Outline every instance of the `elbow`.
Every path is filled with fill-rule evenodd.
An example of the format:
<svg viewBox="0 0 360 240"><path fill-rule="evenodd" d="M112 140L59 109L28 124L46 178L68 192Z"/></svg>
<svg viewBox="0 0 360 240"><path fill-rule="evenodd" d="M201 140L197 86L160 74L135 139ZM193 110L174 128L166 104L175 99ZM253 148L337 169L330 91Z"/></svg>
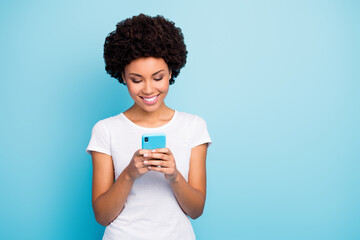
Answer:
<svg viewBox="0 0 360 240"><path fill-rule="evenodd" d="M109 225L109 224L106 223L98 220L96 220L99 224L105 227Z"/></svg>
<svg viewBox="0 0 360 240"><path fill-rule="evenodd" d="M107 226L112 222L110 221L109 221L106 219L102 217L98 216L98 214L95 214L95 218L97 222L101 225L106 227Z"/></svg>
<svg viewBox="0 0 360 240"><path fill-rule="evenodd" d="M204 205L203 205L198 209L197 209L194 211L193 211L189 214L188 215L190 218L194 220L200 217L203 213L204 209Z"/></svg>
<svg viewBox="0 0 360 240"><path fill-rule="evenodd" d="M109 225L110 223L111 222L101 221L97 220L97 222L101 225L105 227Z"/></svg>
<svg viewBox="0 0 360 240"><path fill-rule="evenodd" d="M188 215L190 218L194 220L200 217L203 213L205 205L205 196L203 196L202 200L199 204L197 208L193 209L193 211L191 211Z"/></svg>
<svg viewBox="0 0 360 240"><path fill-rule="evenodd" d="M97 199L97 200L93 202L92 207L93 207L93 211L95 219L100 225L105 226L105 227L109 225L112 221L109 220L109 215L108 217L105 210L101 208L101 205L99 205L99 199Z"/></svg>
<svg viewBox="0 0 360 240"><path fill-rule="evenodd" d="M93 209L95 220L101 225L106 227L107 226L110 224L110 221L107 220L106 215L105 217L103 213L102 215L102 212L98 209L97 208L95 204L93 204Z"/></svg>
<svg viewBox="0 0 360 240"><path fill-rule="evenodd" d="M191 214L189 214L189 217L194 220L198 218L202 215L203 211L203 209L199 210L201 211L197 211Z"/></svg>
<svg viewBox="0 0 360 240"><path fill-rule="evenodd" d="M99 209L94 206L94 208L93 208L96 221L101 225L106 227L107 226L113 222L120 213L115 216L115 215L108 213L106 213L106 211Z"/></svg>
<svg viewBox="0 0 360 240"><path fill-rule="evenodd" d="M94 205L93 210L94 210L95 220L101 225L106 227L107 226L113 221L111 220L110 220L108 215L103 213L105 212L103 210L102 212L99 208L98 210Z"/></svg>
<svg viewBox="0 0 360 240"><path fill-rule="evenodd" d="M202 198L200 202L198 202L197 207L193 208L191 212L190 210L188 214L187 214L190 218L194 220L200 217L203 213L205 205L205 196L202 196Z"/></svg>

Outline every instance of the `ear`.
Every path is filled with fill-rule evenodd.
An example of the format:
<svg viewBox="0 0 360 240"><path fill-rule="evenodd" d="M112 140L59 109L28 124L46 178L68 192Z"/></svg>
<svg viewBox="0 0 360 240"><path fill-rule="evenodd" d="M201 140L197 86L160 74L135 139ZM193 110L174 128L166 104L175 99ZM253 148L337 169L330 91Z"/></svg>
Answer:
<svg viewBox="0 0 360 240"><path fill-rule="evenodd" d="M124 72L121 73L122 77L122 78L126 86L126 80L124 74Z"/></svg>
<svg viewBox="0 0 360 240"><path fill-rule="evenodd" d="M169 79L171 79L172 75L172 71L173 70L169 69Z"/></svg>

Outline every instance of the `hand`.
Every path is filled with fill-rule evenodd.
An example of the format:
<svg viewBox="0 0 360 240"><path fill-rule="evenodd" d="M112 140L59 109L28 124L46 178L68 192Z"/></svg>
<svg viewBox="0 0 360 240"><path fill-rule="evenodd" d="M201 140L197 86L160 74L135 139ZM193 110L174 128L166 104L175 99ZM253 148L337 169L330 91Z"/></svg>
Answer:
<svg viewBox="0 0 360 240"><path fill-rule="evenodd" d="M170 149L166 148L162 148L160 149L155 149L150 152L145 154L144 156L145 158L144 165L148 166L149 170L161 172L165 174L165 178L170 182L177 182L179 173L176 167L176 165L174 157Z"/></svg>
<svg viewBox="0 0 360 240"><path fill-rule="evenodd" d="M144 164L144 160L145 160L144 154L148 154L152 152L150 151L152 150L140 149L139 150L135 152L131 160L126 169L129 177L134 180L135 179L140 177L144 174L149 171L148 167L149 166Z"/></svg>

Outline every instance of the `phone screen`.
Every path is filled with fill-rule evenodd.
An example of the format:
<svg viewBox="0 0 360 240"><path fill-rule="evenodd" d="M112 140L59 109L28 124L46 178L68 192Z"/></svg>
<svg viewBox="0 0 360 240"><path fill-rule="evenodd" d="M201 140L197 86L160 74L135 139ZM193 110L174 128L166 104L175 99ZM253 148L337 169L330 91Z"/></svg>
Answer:
<svg viewBox="0 0 360 240"><path fill-rule="evenodd" d="M166 135L162 133L155 133L151 134L146 134L142 135L142 149L150 149L150 150L162 148L166 148Z"/></svg>

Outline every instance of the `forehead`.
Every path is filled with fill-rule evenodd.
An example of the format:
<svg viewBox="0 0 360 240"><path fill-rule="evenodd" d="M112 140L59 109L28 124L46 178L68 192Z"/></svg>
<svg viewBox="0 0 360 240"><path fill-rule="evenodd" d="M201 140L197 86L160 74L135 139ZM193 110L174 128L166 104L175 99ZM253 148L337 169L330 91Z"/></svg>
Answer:
<svg viewBox="0 0 360 240"><path fill-rule="evenodd" d="M125 68L125 73L136 73L142 75L150 75L161 70L168 70L168 67L166 63L163 58L145 57L141 57L143 58L138 58L129 63Z"/></svg>

